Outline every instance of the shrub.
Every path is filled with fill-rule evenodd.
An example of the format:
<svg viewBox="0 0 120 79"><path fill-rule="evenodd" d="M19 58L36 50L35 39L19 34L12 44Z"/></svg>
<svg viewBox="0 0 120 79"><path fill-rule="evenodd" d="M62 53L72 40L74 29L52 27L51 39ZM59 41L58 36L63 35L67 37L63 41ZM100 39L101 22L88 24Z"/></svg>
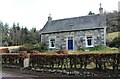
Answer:
<svg viewBox="0 0 120 79"><path fill-rule="evenodd" d="M118 47L119 49L120 43L120 36L115 38L113 38L115 39L111 41L109 46L112 47Z"/></svg>
<svg viewBox="0 0 120 79"><path fill-rule="evenodd" d="M80 47L79 45L78 50L81 51L85 51L85 48L84 47Z"/></svg>
<svg viewBox="0 0 120 79"><path fill-rule="evenodd" d="M25 58L29 58L28 57L27 51L20 51L19 58L20 56L20 59L24 60Z"/></svg>
<svg viewBox="0 0 120 79"><path fill-rule="evenodd" d="M19 47L20 51L25 51L30 52L32 50L33 46L32 44L26 44L22 45L20 48Z"/></svg>
<svg viewBox="0 0 120 79"><path fill-rule="evenodd" d="M58 54L68 54L67 50L65 49L61 49L56 52Z"/></svg>
<svg viewBox="0 0 120 79"><path fill-rule="evenodd" d="M1 48L0 51L2 53L8 53L8 51L9 53L8 48Z"/></svg>
<svg viewBox="0 0 120 79"><path fill-rule="evenodd" d="M81 47L78 48L79 51L83 51L87 50L91 51L100 50L104 50L108 49L107 46L103 45L97 45L99 46L91 47L87 48Z"/></svg>
<svg viewBox="0 0 120 79"><path fill-rule="evenodd" d="M9 49L9 53L19 53L19 48L15 48L17 49Z"/></svg>
<svg viewBox="0 0 120 79"><path fill-rule="evenodd" d="M39 53L39 51L37 50L32 50L31 53L32 54L34 55Z"/></svg>
<svg viewBox="0 0 120 79"><path fill-rule="evenodd" d="M95 46L94 49L95 50L104 50L108 48L104 45L97 45L99 46Z"/></svg>
<svg viewBox="0 0 120 79"><path fill-rule="evenodd" d="M46 44L44 43L38 43L34 45L32 50L35 50L42 51L46 50Z"/></svg>

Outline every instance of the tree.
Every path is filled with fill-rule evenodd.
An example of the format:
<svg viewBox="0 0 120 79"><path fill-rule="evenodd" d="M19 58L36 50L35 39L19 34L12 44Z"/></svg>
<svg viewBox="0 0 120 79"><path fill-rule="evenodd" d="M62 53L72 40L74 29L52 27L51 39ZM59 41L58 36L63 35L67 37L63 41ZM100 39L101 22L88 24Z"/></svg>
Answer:
<svg viewBox="0 0 120 79"><path fill-rule="evenodd" d="M2 36L1 35L2 39L2 45L4 45L9 46L7 45L11 42L10 33L9 25L7 23L3 24L1 21L1 24L0 24Z"/></svg>
<svg viewBox="0 0 120 79"><path fill-rule="evenodd" d="M20 36L21 38L21 32L20 28L19 23L17 23L16 30L16 45L20 45L21 44L21 40L20 42L21 39Z"/></svg>
<svg viewBox="0 0 120 79"><path fill-rule="evenodd" d="M16 32L16 26L14 22L13 25L11 29L11 34L12 44L15 45L16 45L16 35L17 37Z"/></svg>
<svg viewBox="0 0 120 79"><path fill-rule="evenodd" d="M30 44L34 44L38 43L37 37L36 28L32 28L29 33L28 36L28 41Z"/></svg>
<svg viewBox="0 0 120 79"><path fill-rule="evenodd" d="M7 44L12 45L18 45L27 44L31 43L29 44L34 44L38 43L39 37L38 39L39 33L40 32L35 29L37 28L33 28L29 30L28 31L27 27L24 27L24 29L22 25L22 29L19 24L20 23L15 24L14 22L11 28L9 26L7 23L4 25L3 22L0 22L0 37L1 37L0 41L0 45L2 45L1 41L2 42L5 44L9 43Z"/></svg>
<svg viewBox="0 0 120 79"><path fill-rule="evenodd" d="M111 41L109 46L111 47L115 47L120 48L120 36L117 37L112 40L114 41Z"/></svg>
<svg viewBox="0 0 120 79"><path fill-rule="evenodd" d="M2 46L2 40L3 28L3 22L0 22L0 46Z"/></svg>

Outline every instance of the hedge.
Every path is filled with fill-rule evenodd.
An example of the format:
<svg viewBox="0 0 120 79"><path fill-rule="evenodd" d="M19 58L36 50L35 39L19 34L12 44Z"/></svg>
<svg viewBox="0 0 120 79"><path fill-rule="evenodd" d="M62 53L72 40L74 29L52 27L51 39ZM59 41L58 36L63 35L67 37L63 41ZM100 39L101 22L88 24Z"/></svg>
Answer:
<svg viewBox="0 0 120 79"><path fill-rule="evenodd" d="M118 70L120 65L120 53L107 53L91 54L43 54L35 53L31 53L30 56L30 67L35 68L43 68L58 69L88 69L86 68L92 67L94 70L94 68L98 69L102 69L103 70L108 68L109 69L113 69ZM8 65L15 65L19 66L20 64L21 59L21 55L18 53L11 53L13 54L7 53L3 53L2 56L3 59L2 60L3 66L7 64ZM89 65L91 64L95 64L94 65L94 67L93 66L93 65Z"/></svg>

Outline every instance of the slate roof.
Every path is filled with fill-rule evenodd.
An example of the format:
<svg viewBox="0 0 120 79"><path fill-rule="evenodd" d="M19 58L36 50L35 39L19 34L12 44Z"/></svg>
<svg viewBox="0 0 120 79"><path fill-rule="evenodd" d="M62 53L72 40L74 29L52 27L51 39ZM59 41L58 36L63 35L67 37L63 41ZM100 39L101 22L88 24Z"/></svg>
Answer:
<svg viewBox="0 0 120 79"><path fill-rule="evenodd" d="M47 22L41 31L41 33L45 33L60 32L67 31L82 30L90 29L103 28L105 25L106 27L106 17L104 15L100 15L99 14L95 15L91 15L78 17L68 18L56 20L47 21Z"/></svg>

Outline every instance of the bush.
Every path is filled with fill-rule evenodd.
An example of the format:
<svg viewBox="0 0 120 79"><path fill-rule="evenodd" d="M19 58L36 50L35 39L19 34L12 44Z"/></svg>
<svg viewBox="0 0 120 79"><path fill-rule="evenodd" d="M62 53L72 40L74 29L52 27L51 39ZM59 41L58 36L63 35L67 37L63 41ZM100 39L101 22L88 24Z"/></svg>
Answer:
<svg viewBox="0 0 120 79"><path fill-rule="evenodd" d="M85 51L85 48L81 47L78 47L78 50L81 51Z"/></svg>
<svg viewBox="0 0 120 79"><path fill-rule="evenodd" d="M61 49L56 52L58 54L68 54L67 50L65 49Z"/></svg>
<svg viewBox="0 0 120 79"><path fill-rule="evenodd" d="M8 48L1 48L0 51L2 53L8 53L9 52Z"/></svg>
<svg viewBox="0 0 120 79"><path fill-rule="evenodd" d="M44 43L38 43L34 45L32 50L37 50L41 52L42 51L46 50L46 44Z"/></svg>
<svg viewBox="0 0 120 79"><path fill-rule="evenodd" d="M107 46L103 45L97 45L99 46L91 47L87 48L81 47L78 48L79 51L83 51L87 50L91 51L100 50L106 50L107 48Z"/></svg>
<svg viewBox="0 0 120 79"><path fill-rule="evenodd" d="M33 55L40 53L40 52L36 50L32 50L31 53Z"/></svg>
<svg viewBox="0 0 120 79"><path fill-rule="evenodd" d="M9 49L9 53L19 53L20 48L19 50L19 48L15 49Z"/></svg>
<svg viewBox="0 0 120 79"><path fill-rule="evenodd" d="M32 48L27 47L23 46L22 48L21 46L19 51L25 51L30 52Z"/></svg>
<svg viewBox="0 0 120 79"><path fill-rule="evenodd" d="M29 58L28 57L27 51L20 51L19 58L20 56L20 59L24 60L25 58Z"/></svg>
<svg viewBox="0 0 120 79"><path fill-rule="evenodd" d="M43 43L38 43L34 45L32 44L24 44L21 48L20 46L20 51L24 51L31 52L32 50L36 50L40 52L46 50L46 45Z"/></svg>
<svg viewBox="0 0 120 79"><path fill-rule="evenodd" d="M94 49L95 50L103 50L107 49L107 46L103 45L97 45L99 46L95 46Z"/></svg>
<svg viewBox="0 0 120 79"><path fill-rule="evenodd" d="M120 46L120 36L118 37L117 37L113 40L111 41L109 46L111 47L115 47L119 48Z"/></svg>

